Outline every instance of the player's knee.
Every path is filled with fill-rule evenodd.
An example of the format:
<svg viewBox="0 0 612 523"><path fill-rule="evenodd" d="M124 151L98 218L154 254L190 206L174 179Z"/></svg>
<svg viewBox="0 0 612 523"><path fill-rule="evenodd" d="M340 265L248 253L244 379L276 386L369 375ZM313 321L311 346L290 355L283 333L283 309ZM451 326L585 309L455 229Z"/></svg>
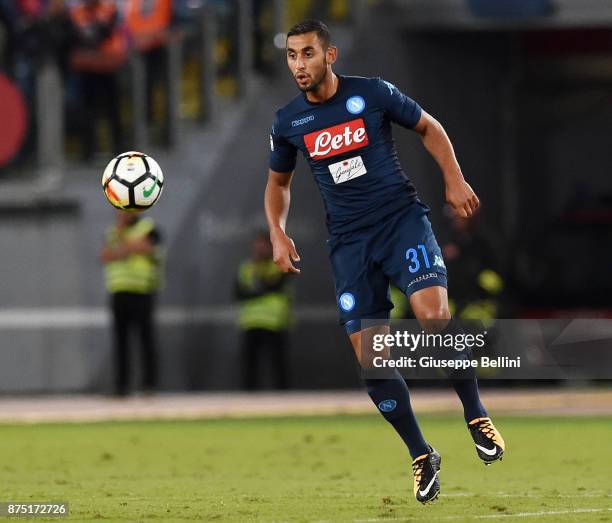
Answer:
<svg viewBox="0 0 612 523"><path fill-rule="evenodd" d="M443 330L446 326L451 317L450 311L448 307L449 306L441 305L440 306L424 308L416 314L417 319L421 324L425 331L436 332Z"/></svg>
<svg viewBox="0 0 612 523"><path fill-rule="evenodd" d="M451 317L450 311L448 306L441 305L441 306L432 307L424 308L418 312L417 319L422 320L430 321L439 320L443 320L448 321Z"/></svg>

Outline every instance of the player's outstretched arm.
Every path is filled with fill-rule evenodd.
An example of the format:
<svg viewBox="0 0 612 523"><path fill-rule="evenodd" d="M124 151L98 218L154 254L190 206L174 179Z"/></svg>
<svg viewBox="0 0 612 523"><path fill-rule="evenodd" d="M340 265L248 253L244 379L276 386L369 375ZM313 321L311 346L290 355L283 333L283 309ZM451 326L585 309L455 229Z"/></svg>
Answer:
<svg viewBox="0 0 612 523"><path fill-rule="evenodd" d="M293 240L286 235L285 230L288 213L290 205L290 186L292 173L282 173L274 171L270 169L264 199L266 216L270 231L270 238L273 248L273 259L281 271L285 273L294 273L299 274L300 270L293 265L293 262L298 262L300 259L295 247Z"/></svg>
<svg viewBox="0 0 612 523"><path fill-rule="evenodd" d="M442 125L434 118L423 110L421 117L414 129L421 137L426 148L436 161L443 173L446 189L446 200L461 217L470 217L480 205L479 199L464 178L454 152L453 147Z"/></svg>

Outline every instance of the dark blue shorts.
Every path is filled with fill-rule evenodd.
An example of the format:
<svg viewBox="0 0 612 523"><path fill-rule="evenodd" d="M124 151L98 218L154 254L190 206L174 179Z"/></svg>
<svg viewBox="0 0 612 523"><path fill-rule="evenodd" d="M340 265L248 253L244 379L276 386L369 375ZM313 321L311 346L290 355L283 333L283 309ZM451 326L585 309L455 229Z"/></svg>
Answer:
<svg viewBox="0 0 612 523"><path fill-rule="evenodd" d="M429 208L416 200L404 209L387 217L377 225L332 237L328 241L331 262L334 275L336 296L341 322L350 334L361 330L361 320L377 320L388 321L393 304L390 300L389 287L390 281L408 296L421 289L434 286L447 286L447 274L441 252L428 219Z"/></svg>

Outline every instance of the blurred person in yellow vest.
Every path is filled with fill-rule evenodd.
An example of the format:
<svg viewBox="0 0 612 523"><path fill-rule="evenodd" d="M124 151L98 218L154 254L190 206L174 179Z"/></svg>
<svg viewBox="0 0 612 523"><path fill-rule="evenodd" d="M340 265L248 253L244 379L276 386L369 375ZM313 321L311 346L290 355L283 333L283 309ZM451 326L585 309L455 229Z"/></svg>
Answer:
<svg viewBox="0 0 612 523"><path fill-rule="evenodd" d="M393 308L390 312L390 320L399 320L411 318L415 318L411 313L409 301L405 294L399 289L395 285L391 284L390 287L390 299L393 305Z"/></svg>
<svg viewBox="0 0 612 523"><path fill-rule="evenodd" d="M266 354L273 372L275 388L288 389L287 353L288 349L288 332L291 320L291 300L288 285L288 275L281 272L272 260L272 247L267 234L260 231L252 243L252 257L240 265L235 286L235 293L239 303L239 314L238 321L242 334L243 385L248 391L257 388L260 375L260 363Z"/></svg>
<svg viewBox="0 0 612 523"><path fill-rule="evenodd" d="M116 223L108 229L100 257L105 266L106 287L109 294L114 328L114 350L115 370L114 395L123 396L128 394L130 375L130 361L129 338L131 331L135 331L140 338L141 358L143 366L143 387L145 392L152 393L157 384L156 341L154 319L154 312L156 293L161 288L162 272L160 234L152 220L135 213L117 211Z"/></svg>
<svg viewBox="0 0 612 523"><path fill-rule="evenodd" d="M453 282L453 300L448 301L452 314L464 320L478 320L490 325L502 312L502 302L504 287L504 280L501 273L493 239L485 233L481 226L480 215L476 215L470 218L464 218L453 213L449 215L451 221L450 236L442 248L443 255L449 276Z"/></svg>

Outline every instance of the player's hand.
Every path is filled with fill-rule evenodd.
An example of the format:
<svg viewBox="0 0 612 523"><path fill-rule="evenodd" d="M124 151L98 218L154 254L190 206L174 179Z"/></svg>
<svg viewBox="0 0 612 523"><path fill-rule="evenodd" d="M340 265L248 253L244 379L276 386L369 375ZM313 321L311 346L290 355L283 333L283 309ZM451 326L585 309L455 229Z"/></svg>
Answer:
<svg viewBox="0 0 612 523"><path fill-rule="evenodd" d="M293 265L293 262L299 262L300 258L297 252L293 240L286 235L282 230L278 230L278 231L271 233L271 240L273 248L273 260L283 273L292 273L299 274L300 270Z"/></svg>
<svg viewBox="0 0 612 523"><path fill-rule="evenodd" d="M469 184L462 178L461 179L446 185L446 200L453 208L458 215L465 218L472 216L478 208L480 203L478 198Z"/></svg>

